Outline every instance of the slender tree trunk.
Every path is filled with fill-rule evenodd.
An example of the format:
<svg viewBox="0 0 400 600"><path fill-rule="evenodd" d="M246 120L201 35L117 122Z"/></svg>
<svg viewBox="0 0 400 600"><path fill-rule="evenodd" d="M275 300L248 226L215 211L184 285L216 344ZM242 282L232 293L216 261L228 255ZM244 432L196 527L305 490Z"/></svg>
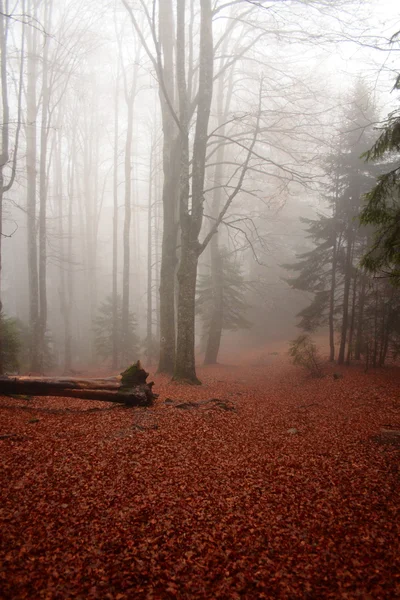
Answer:
<svg viewBox="0 0 400 600"><path fill-rule="evenodd" d="M388 351L390 342L390 336L391 332L393 315L393 311L391 302L388 307L388 312L387 316L384 330L383 335L381 356L380 357L379 366L384 366L386 361ZM394 289L392 292L391 301L394 295Z"/></svg>
<svg viewBox="0 0 400 600"><path fill-rule="evenodd" d="M123 241L123 265L122 288L122 320L121 324L122 332L121 348L122 360L125 364L130 360L128 343L129 319L130 297L129 293L130 289L130 238L131 218L132 212L131 201L132 181L131 183L132 171L131 155L132 151L133 123L133 95L128 98L128 119L126 135L125 152L125 191L124 214Z"/></svg>
<svg viewBox="0 0 400 600"><path fill-rule="evenodd" d="M152 274L152 206L153 200L152 196L153 186L153 164L154 144L152 144L150 152L148 189L148 203L147 238L147 315L146 338L146 347L147 359L150 365L152 362L153 346L152 323L153 314L152 297L152 283L153 279Z"/></svg>
<svg viewBox="0 0 400 600"><path fill-rule="evenodd" d="M7 18L3 14L8 12L8 2L4 6L2 0L0 0L0 53L1 51L0 62L1 91L2 97L2 129L0 163L0 327L2 327L2 269L2 251L3 221L3 200L5 184L4 175L4 169L9 159L9 110L8 93L7 70L7 34L8 30L7 23ZM0 329L0 374L4 373L3 356L2 332Z"/></svg>
<svg viewBox="0 0 400 600"><path fill-rule="evenodd" d="M118 100L119 94L119 69L118 69L115 86L115 91L114 132L114 162L113 185L113 240L112 245L113 249L112 268L112 318L113 322L112 333L112 368L116 369L118 365L119 346L120 346L118 322L118 155L119 121L118 123L119 104Z"/></svg>
<svg viewBox="0 0 400 600"><path fill-rule="evenodd" d="M377 368L378 350L378 342L379 334L378 329L379 301L379 293L376 289L375 295L374 318L374 342L373 349L372 364L373 368Z"/></svg>
<svg viewBox="0 0 400 600"><path fill-rule="evenodd" d="M219 246L219 233L217 230L210 242L211 275L213 295L213 303L212 314L207 339L204 364L216 364L220 347L223 329L224 307L224 303L223 292L224 288L223 281L224 276L221 252ZM225 123L228 115L232 93L234 68L230 70L230 76L226 90L226 82L223 76L219 79L217 98L217 125L220 132L221 136L225 135ZM216 165L214 175L214 189L211 213L214 220L218 218L221 208L221 199L223 180L223 165L225 153L225 145L221 144L217 150L216 159ZM222 49L222 55L226 55L228 38L226 36L226 41ZM226 93L226 101L224 107L224 93ZM224 59L221 59L221 63L220 67L222 68Z"/></svg>
<svg viewBox="0 0 400 600"><path fill-rule="evenodd" d="M220 347L223 325L223 304L224 300L223 295L223 281L224 275L222 265L222 258L218 243L218 236L216 233L210 241L211 265L211 274L213 289L213 310L208 335L204 364L216 364Z"/></svg>
<svg viewBox="0 0 400 600"><path fill-rule="evenodd" d="M331 362L335 360L335 341L334 320L335 304L336 282L337 259L338 249L338 240L335 233L335 235L333 250L331 280L330 294L329 301L329 338L330 354L329 359Z"/></svg>
<svg viewBox="0 0 400 600"><path fill-rule="evenodd" d="M97 242L96 237L98 213L97 212L97 198L95 198L94 184L96 171L95 158L95 152L96 139L95 128L94 109L92 106L92 114L86 113L83 125L83 138L82 142L83 148L83 193L82 198L83 202L85 221L84 219L85 231L84 237L85 251L84 259L85 263L85 280L86 306L88 307L87 330L86 332L89 356L92 363L95 359L95 351L92 330L92 324L95 317L97 306L97 285L96 254Z"/></svg>
<svg viewBox="0 0 400 600"><path fill-rule="evenodd" d="M350 321L349 332L349 336L347 352L346 364L350 366L352 350L352 345L354 332L355 318L356 309L357 287L357 272L356 270L354 277L353 291L352 304L352 308Z"/></svg>
<svg viewBox="0 0 400 600"><path fill-rule="evenodd" d="M121 60L125 99L128 113L127 118L127 125L125 143L125 156L124 167L125 183L124 214L123 239L123 261L122 284L122 303L121 326L121 361L124 363L132 362L131 350L129 346L129 324L130 302L130 277L131 255L130 240L132 216L132 154L133 132L134 104L136 95L138 71L138 67L140 59L140 46L136 53L136 58L133 70L131 82L128 83L127 72L123 64L123 57L121 43L119 40L120 60Z"/></svg>
<svg viewBox="0 0 400 600"><path fill-rule="evenodd" d="M361 287L359 294L358 303L357 330L356 336L355 351L355 360L360 360L364 347L363 335L364 319L364 311L366 295L366 279L365 274L362 274Z"/></svg>
<svg viewBox="0 0 400 600"><path fill-rule="evenodd" d="M160 296L159 292L160 286L160 242L161 234L160 236L161 226L160 227L161 218L159 212L159 204L158 202L159 192L162 188L162 184L159 185L158 178L157 179L156 196L156 200L154 204L154 220L155 224L154 235L154 246L155 268L155 307L156 325L155 338L159 343L160 337Z"/></svg>
<svg viewBox="0 0 400 600"><path fill-rule="evenodd" d="M342 317L341 338L338 359L338 364L344 364L345 358L346 341L349 322L349 304L350 290L352 275L352 260L353 238L353 233L351 229L348 234L345 267L345 276L343 298L343 310Z"/></svg>
<svg viewBox="0 0 400 600"><path fill-rule="evenodd" d="M37 255L36 222L36 167L37 153L36 149L37 127L37 105L36 92L37 70L37 27L27 27L27 86L26 90L27 98L26 136L27 204L27 240L29 283L29 306L31 335L30 344L30 370L36 372L40 369L39 350L40 337L39 320L39 289ZM28 11L35 19L37 16L36 5L34 1L29 3Z"/></svg>
<svg viewBox="0 0 400 600"><path fill-rule="evenodd" d="M41 120L40 143L39 194L39 308L39 335L37 351L39 355L39 366L40 370L44 370L44 363L46 339L47 319L47 291L46 287L47 279L47 193L48 184L47 163L47 153L49 129L49 121L48 117L49 111L49 102L50 96L48 82L48 70L49 36L45 35L42 62L42 111ZM50 23L49 5L46 0L45 5L44 24L47 31Z"/></svg>
<svg viewBox="0 0 400 600"><path fill-rule="evenodd" d="M73 252L72 248L73 232L73 210L75 167L75 156L71 154L69 168L68 187L68 209L67 242L67 259L68 263L67 272L66 308L65 337L64 366L64 371L69 373L72 369L73 362L72 357L72 333L71 329L72 311L74 290L73 287L74 283L73 278ZM75 127L73 127L72 138L72 147L75 148L75 135L76 137Z"/></svg>
<svg viewBox="0 0 400 600"><path fill-rule="evenodd" d="M383 358L384 352L386 333L387 328L388 312L385 307L384 298L382 298L382 302L381 304L382 308L380 312L381 323L380 327L379 342L379 351L378 366L381 367L383 366L384 360Z"/></svg>
<svg viewBox="0 0 400 600"><path fill-rule="evenodd" d="M55 134L55 146L53 151L54 157L53 163L54 175L54 195L57 205L58 238L59 248L59 271L60 285L59 289L60 303L60 312L63 320L64 346L64 354L63 361L65 374L67 371L65 367L66 362L65 349L69 326L68 320L67 301L66 276L65 270L66 266L65 239L63 205L63 178L61 160L61 151L62 145L60 132L62 128L58 127Z"/></svg>

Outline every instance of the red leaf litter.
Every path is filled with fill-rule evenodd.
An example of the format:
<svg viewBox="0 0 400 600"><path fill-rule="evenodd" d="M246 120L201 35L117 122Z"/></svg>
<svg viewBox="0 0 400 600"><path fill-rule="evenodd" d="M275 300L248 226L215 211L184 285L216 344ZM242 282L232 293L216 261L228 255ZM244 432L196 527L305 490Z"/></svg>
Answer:
<svg viewBox="0 0 400 600"><path fill-rule="evenodd" d="M161 394L153 408L128 408L97 402L54 397L29 400L0 397L1 492L0 595L2 599L242 599L400 599L399 451L400 447L399 368L364 372L356 367L341 370L342 378L334 379L333 373L314 381L279 357L269 364L211 367L199 371L204 386L198 387L172 383L165 377L156 377L156 391Z"/></svg>

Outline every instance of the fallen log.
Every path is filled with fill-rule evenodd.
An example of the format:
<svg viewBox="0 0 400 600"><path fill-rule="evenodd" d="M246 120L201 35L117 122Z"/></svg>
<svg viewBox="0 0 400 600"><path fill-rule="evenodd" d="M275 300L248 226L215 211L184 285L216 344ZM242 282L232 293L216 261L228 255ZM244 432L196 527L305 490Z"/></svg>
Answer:
<svg viewBox="0 0 400 600"><path fill-rule="evenodd" d="M153 382L145 383L148 375L138 362L130 367L118 377L100 378L54 378L22 376L0 376L0 394L12 395L10 394L38 396L60 396L103 401L121 403L131 406L149 406L157 396L152 391Z"/></svg>

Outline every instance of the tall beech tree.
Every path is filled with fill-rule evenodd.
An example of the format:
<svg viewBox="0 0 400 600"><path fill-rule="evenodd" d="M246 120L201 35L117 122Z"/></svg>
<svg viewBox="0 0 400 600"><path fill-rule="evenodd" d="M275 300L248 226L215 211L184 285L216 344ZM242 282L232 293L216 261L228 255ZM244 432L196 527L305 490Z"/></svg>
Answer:
<svg viewBox="0 0 400 600"><path fill-rule="evenodd" d="M3 324L2 285L2 247L4 231L3 230L3 210L4 196L12 187L15 181L19 141L19 137L21 126L22 98L24 63L24 48L25 44L24 27L22 27L22 34L20 54L20 66L18 86L16 123L15 132L13 138L13 155L10 165L10 149L11 145L9 91L8 70L8 49L9 31L11 23L11 19L9 15L9 1L0 0L0 76L2 107L0 162L0 374L3 373L4 366L2 361L3 353L3 343L2 328ZM22 0L22 14L24 14L25 8L25 0ZM7 167L11 167L9 173L6 174Z"/></svg>
<svg viewBox="0 0 400 600"><path fill-rule="evenodd" d="M171 0L158 1L158 22L150 15L145 0L140 0L151 40L147 39L143 32L143 28L135 11L127 0L122 0L130 16L134 28L154 68L158 82L163 131L163 172L164 176L162 193L163 215L163 232L160 277L160 348L159 371L172 374L174 369L176 342L175 315L175 286L177 259L179 181L180 165L180 137L178 133L180 126L176 112L177 94L175 55L176 40L173 4ZM153 51L151 41L155 47Z"/></svg>
<svg viewBox="0 0 400 600"><path fill-rule="evenodd" d="M140 38L155 69L159 83L164 136L164 179L163 196L164 218L162 257L160 280L160 371L173 372L175 378L198 382L195 370L194 346L195 342L195 303L197 268L199 257L217 231L229 207L241 188L257 137L256 133L245 147L245 157L239 168L235 183L208 233L201 242L199 238L203 223L204 203L204 184L207 159L208 130L214 82L252 47L266 32L258 33L234 58L227 58L218 73L214 73L214 55L226 36L231 36L234 28L230 19L225 31L216 43L213 39L213 19L220 11L222 7L212 10L210 0L200 0L198 14L194 9L193 1L187 4L185 0L176 0L176 22L172 21L173 10L164 15L168 3L158 3L158 14L161 34L156 30L154 20L147 10L145 2L140 1L150 29L155 50L153 54L131 6L127 0L122 0L131 17L133 25ZM175 331L174 324L175 278L178 224L180 228L180 258L177 273L178 286L177 301L177 340L175 357ZM195 60L194 39L188 32L193 32L196 18L196 25L199 30L199 43L197 60ZM259 118L253 128L258 134ZM245 14L255 9L246 5Z"/></svg>
<svg viewBox="0 0 400 600"><path fill-rule="evenodd" d="M26 27L27 69L26 96L26 118L25 127L26 149L26 174L27 178L26 195L27 241L28 274L29 280L29 319L31 332L30 341L30 369L34 372L40 371L40 354L37 350L40 346L39 297L38 258L36 231L37 210L36 205L37 181L36 173L37 153L37 124L38 114L37 89L38 66L37 61L39 33L37 27ZM37 0L28 0L27 10L35 21L38 17Z"/></svg>

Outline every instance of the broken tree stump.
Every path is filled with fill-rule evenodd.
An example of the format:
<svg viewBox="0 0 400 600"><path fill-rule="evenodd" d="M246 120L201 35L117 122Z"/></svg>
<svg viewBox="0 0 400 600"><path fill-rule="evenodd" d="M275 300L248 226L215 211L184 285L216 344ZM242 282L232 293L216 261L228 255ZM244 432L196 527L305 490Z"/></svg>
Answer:
<svg viewBox="0 0 400 600"><path fill-rule="evenodd" d="M125 404L129 406L150 406L157 395L152 392L153 382L146 383L148 375L141 366L140 360L122 373L120 377L98 378L56 378L21 376L0 376L0 394L9 395L13 394L39 396L56 396L69 397L119 403Z"/></svg>

